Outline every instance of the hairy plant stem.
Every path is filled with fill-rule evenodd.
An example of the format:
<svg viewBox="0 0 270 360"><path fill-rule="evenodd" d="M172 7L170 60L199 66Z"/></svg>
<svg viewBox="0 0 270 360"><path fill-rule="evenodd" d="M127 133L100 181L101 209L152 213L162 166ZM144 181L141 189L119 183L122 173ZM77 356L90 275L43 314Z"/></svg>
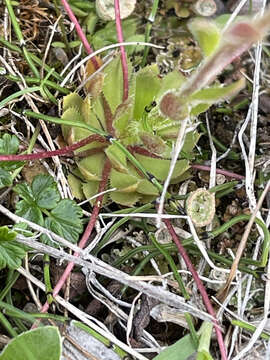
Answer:
<svg viewBox="0 0 270 360"><path fill-rule="evenodd" d="M213 316L214 320L214 326L216 333L220 351L221 357L222 360L227 360L226 350L221 330L217 320L215 312L204 286L201 280L198 275L198 274L189 257L179 239L171 223L168 219L163 219L164 222L173 240L185 262L189 271L190 271L201 295L206 308L209 314Z"/></svg>
<svg viewBox="0 0 270 360"><path fill-rule="evenodd" d="M128 97L128 70L127 59L125 51L124 46L121 45L120 47L123 76L123 101L125 101ZM120 11L119 0L114 0L115 12L115 17L117 34L118 42L120 43L124 42L122 27L121 22Z"/></svg>
<svg viewBox="0 0 270 360"><path fill-rule="evenodd" d="M104 194L101 194L96 200L93 211L87 226L81 239L78 245L82 250L84 248L91 234L94 227L101 207ZM53 291L53 296L55 296L59 293L72 270L75 264L74 262L70 262L67 266L65 270L60 278ZM107 184L108 178L110 173L111 167L110 161L106 160L103 170L102 177L102 181L100 182L98 191L99 193L103 192ZM47 312L49 305L47 301L43 306L41 310L42 313ZM75 251L74 256L77 257L79 256L79 253Z"/></svg>

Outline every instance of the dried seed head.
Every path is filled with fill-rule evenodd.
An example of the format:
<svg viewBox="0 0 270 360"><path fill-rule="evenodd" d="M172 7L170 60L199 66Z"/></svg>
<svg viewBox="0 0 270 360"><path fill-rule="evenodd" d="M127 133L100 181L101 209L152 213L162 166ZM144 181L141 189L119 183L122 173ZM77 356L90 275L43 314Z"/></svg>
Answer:
<svg viewBox="0 0 270 360"><path fill-rule="evenodd" d="M195 191L191 193L186 202L186 209L187 213L190 217L195 226L202 227L210 224L214 218L215 212L215 198L214 194L205 189L200 188Z"/></svg>

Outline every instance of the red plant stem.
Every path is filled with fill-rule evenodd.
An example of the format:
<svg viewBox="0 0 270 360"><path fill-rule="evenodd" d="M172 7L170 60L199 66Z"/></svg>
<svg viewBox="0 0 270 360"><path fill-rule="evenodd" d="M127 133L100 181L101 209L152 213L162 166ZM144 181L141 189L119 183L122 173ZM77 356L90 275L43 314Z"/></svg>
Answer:
<svg viewBox="0 0 270 360"><path fill-rule="evenodd" d="M94 52L93 51L81 27L77 19L69 5L67 0L61 0L62 3L70 19L74 25L78 35L83 44L87 54L91 54ZM99 65L95 57L91 59L91 60L96 70L99 68Z"/></svg>
<svg viewBox="0 0 270 360"><path fill-rule="evenodd" d="M216 333L222 360L227 360L227 353L222 334L220 327L216 318L216 315L212 305L206 291L204 286L198 275L198 274L189 257L179 239L171 223L168 219L163 219L172 238L185 262L188 269L191 273L197 286L199 291L201 294L203 301L208 312L214 319L214 326Z"/></svg>
<svg viewBox="0 0 270 360"><path fill-rule="evenodd" d="M235 178L235 179L244 180L245 178L246 177L229 171L220 169L216 169L216 173L218 174L222 174L228 177ZM194 164L196 165L191 165L192 168L205 171L210 171L212 167L203 165L198 165Z"/></svg>
<svg viewBox="0 0 270 360"><path fill-rule="evenodd" d="M104 194L102 194L97 197L90 219L82 237L78 245L82 249L84 248L91 234L94 227L101 207ZM55 296L59 293L72 270L74 266L74 262L69 262L65 270L54 288L53 292L53 296ZM99 185L98 193L103 192L107 184L107 183L111 168L111 162L107 159L104 166L102 175L102 179ZM46 302L41 309L41 313L45 313L48 310L49 306L48 302ZM77 257L80 255L76 251L73 255Z"/></svg>
<svg viewBox="0 0 270 360"><path fill-rule="evenodd" d="M128 68L126 55L124 46L120 46L121 58L122 67L123 75L123 101L125 101L128 97ZM122 43L124 40L123 35L121 22L120 11L119 0L114 0L115 12L116 27L117 33L118 42Z"/></svg>
<svg viewBox="0 0 270 360"><path fill-rule="evenodd" d="M99 135L95 134L94 134L76 143L58 150L41 152L39 153L30 154L18 155L0 155L0 161L18 161L33 160L37 160L47 158L54 156L72 156L74 155L73 151L86 145L94 141L97 141L103 143L107 142L107 140L103 137Z"/></svg>

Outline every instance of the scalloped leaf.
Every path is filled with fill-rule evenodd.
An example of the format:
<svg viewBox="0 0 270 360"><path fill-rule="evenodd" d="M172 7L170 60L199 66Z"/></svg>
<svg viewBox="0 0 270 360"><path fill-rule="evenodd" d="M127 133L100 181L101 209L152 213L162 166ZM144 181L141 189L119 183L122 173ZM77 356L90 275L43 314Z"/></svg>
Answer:
<svg viewBox="0 0 270 360"><path fill-rule="evenodd" d="M10 229L6 226L1 226L0 229L0 244L4 242L15 240L17 233L14 231Z"/></svg>
<svg viewBox="0 0 270 360"><path fill-rule="evenodd" d="M139 194L135 193L126 193L120 192L114 191L116 192L111 192L110 195L111 200L115 202L124 206L128 206L130 207L140 200L140 198Z"/></svg>
<svg viewBox="0 0 270 360"><path fill-rule="evenodd" d="M115 170L116 169L112 169L111 171L110 178L110 184L111 188L117 188L119 191L127 193L135 192L139 184L140 180L140 179L132 175L128 174L124 174Z"/></svg>
<svg viewBox="0 0 270 360"><path fill-rule="evenodd" d="M164 181L167 177L171 161L166 159L149 158L149 157L138 154L134 155L141 164L149 173L153 175L159 180ZM188 160L184 159L177 161L175 168L173 173L172 180L177 177L178 177L184 173L189 167L189 165Z"/></svg>
<svg viewBox="0 0 270 360"><path fill-rule="evenodd" d="M135 98L134 113L133 115L135 120L140 120L143 114L145 107L150 105L152 101L154 101L156 96L161 88L161 79L158 77L159 73L158 64L153 64L143 68L137 73L136 78L136 85Z"/></svg>
<svg viewBox="0 0 270 360"><path fill-rule="evenodd" d="M68 199L62 199L57 205L50 213L50 216L46 218L44 223L46 228L49 229L72 243L76 243L79 237L83 230L82 222L82 218L83 214L81 208L77 205L75 201ZM58 247L58 244L49 240L48 236L43 234L41 238L43 242L51 245L52 246Z"/></svg>
<svg viewBox="0 0 270 360"><path fill-rule="evenodd" d="M110 63L104 70L104 83L102 91L106 99L113 115L118 105L122 103L123 95L123 75L121 63L120 56L118 56L112 61ZM130 72L130 65L129 67L129 74Z"/></svg>
<svg viewBox="0 0 270 360"><path fill-rule="evenodd" d="M82 184L81 180L77 178L77 177L72 174L69 174L67 179L73 196L79 200L80 200L84 199L84 195L82 189Z"/></svg>
<svg viewBox="0 0 270 360"><path fill-rule="evenodd" d="M72 127L66 125L62 125L61 127L62 129L62 133L64 138L69 145L73 144L76 140L80 140L85 137L90 135L89 131L84 129ZM61 117L63 120L68 121L73 121L84 122L84 119L81 113L81 112L80 108L76 107L72 106L74 107L68 107L64 112ZM83 135L83 134L87 133L89 135ZM81 105L83 102L81 98L81 100ZM81 138L79 134L82 134Z"/></svg>
<svg viewBox="0 0 270 360"><path fill-rule="evenodd" d="M86 199L89 199L96 195L97 195L99 187L99 181L89 181L82 184L82 190L84 195ZM97 199L92 199L94 200L89 200L91 204L91 205L95 205L94 204L96 200ZM105 199L106 193L103 199L103 203L105 203Z"/></svg>
<svg viewBox="0 0 270 360"><path fill-rule="evenodd" d="M140 138L143 144L146 148L148 150L153 153L157 155L162 155L166 153L167 147L166 143L158 136L150 133L148 132L141 132L139 135Z"/></svg>
<svg viewBox="0 0 270 360"><path fill-rule="evenodd" d="M77 108L78 110L81 108L83 101L83 99L76 93L71 93L69 94L63 98L63 113L69 108Z"/></svg>
<svg viewBox="0 0 270 360"><path fill-rule="evenodd" d="M210 224L214 218L215 212L215 195L207 190L202 188L198 188L198 189L190 194L186 202L186 210L192 221L197 227L203 227Z"/></svg>
<svg viewBox="0 0 270 360"><path fill-rule="evenodd" d="M157 189L152 183L145 179L142 179L139 184L137 188L137 192L144 195L153 196L158 196L159 194L158 190Z"/></svg>
<svg viewBox="0 0 270 360"><path fill-rule="evenodd" d="M126 156L123 151L121 151L117 145L113 144L106 148L105 152L107 156L111 162L113 167L120 172L124 173L128 173L127 164Z"/></svg>
<svg viewBox="0 0 270 360"><path fill-rule="evenodd" d="M6 267L10 268L11 269L17 269L20 265L21 267L22 260L24 257L26 253L25 247L21 244L19 243L15 240L11 241L0 242L0 270Z"/></svg>
<svg viewBox="0 0 270 360"><path fill-rule="evenodd" d="M197 41L199 45L202 50L205 57L207 57L214 53L218 47L220 43L221 37L221 33L215 22L208 19L202 18L196 18L188 23L188 28L189 30Z"/></svg>
<svg viewBox="0 0 270 360"><path fill-rule="evenodd" d="M87 157L83 159L77 163L79 169L81 173L85 178L87 180L101 181L102 177L102 170L104 166L105 162L105 157L104 153L99 153Z"/></svg>
<svg viewBox="0 0 270 360"><path fill-rule="evenodd" d="M85 83L87 84L84 85L84 89L89 93L95 98L96 97L101 93L104 80L104 75L101 71L94 76L94 77ZM90 60L88 60L85 67L85 71L84 78L85 80L89 77L96 72L97 69L95 67L91 58ZM100 57L96 56L95 58L99 66L100 67L103 63Z"/></svg>

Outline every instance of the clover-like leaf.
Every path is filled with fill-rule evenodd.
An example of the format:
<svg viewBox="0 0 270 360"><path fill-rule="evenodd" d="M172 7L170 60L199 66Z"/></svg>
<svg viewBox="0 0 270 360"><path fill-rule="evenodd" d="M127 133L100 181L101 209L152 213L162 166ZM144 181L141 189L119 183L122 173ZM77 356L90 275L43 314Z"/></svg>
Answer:
<svg viewBox="0 0 270 360"><path fill-rule="evenodd" d="M5 134L0 139L0 154L6 154L4 155L11 154L16 154L19 148L19 140L15 135Z"/></svg>
<svg viewBox="0 0 270 360"><path fill-rule="evenodd" d="M58 192L56 184L54 180L51 176L42 174L36 176L33 181L31 187L25 183L16 185L13 190L16 191L20 197L22 197L29 207L34 206L41 208L47 209L51 209L55 207L60 198L59 192Z"/></svg>
<svg viewBox="0 0 270 360"><path fill-rule="evenodd" d="M57 204L60 199L60 195L58 191L56 183L52 177L48 175L46 175L40 174L42 175L37 175L34 179L31 186L33 196L38 207L46 209L53 209Z"/></svg>
<svg viewBox="0 0 270 360"><path fill-rule="evenodd" d="M83 229L82 222L82 218L81 220L83 214L81 209L73 200L67 199L62 199L57 205L50 213L50 215L45 219L44 226L72 243L76 243ZM44 242L49 244L56 247L56 244L50 241L47 236L43 234L41 238Z"/></svg>
<svg viewBox="0 0 270 360"><path fill-rule="evenodd" d="M12 178L9 172L1 168L0 169L0 189L7 186L11 186L12 184Z"/></svg>
<svg viewBox="0 0 270 360"><path fill-rule="evenodd" d="M43 216L41 210L33 203L31 204L25 200L22 200L16 203L16 215L20 216L26 219L39 225L43 226L44 222Z"/></svg>
<svg viewBox="0 0 270 360"><path fill-rule="evenodd" d="M15 240L17 235L17 233L6 226L2 226L0 229L0 269L7 267L11 269L15 269L19 267L24 256L26 252L24 246L20 244Z"/></svg>
<svg viewBox="0 0 270 360"><path fill-rule="evenodd" d="M4 243L3 242L15 240L17 233L14 231L10 229L6 226L1 226L0 229L0 243Z"/></svg>

